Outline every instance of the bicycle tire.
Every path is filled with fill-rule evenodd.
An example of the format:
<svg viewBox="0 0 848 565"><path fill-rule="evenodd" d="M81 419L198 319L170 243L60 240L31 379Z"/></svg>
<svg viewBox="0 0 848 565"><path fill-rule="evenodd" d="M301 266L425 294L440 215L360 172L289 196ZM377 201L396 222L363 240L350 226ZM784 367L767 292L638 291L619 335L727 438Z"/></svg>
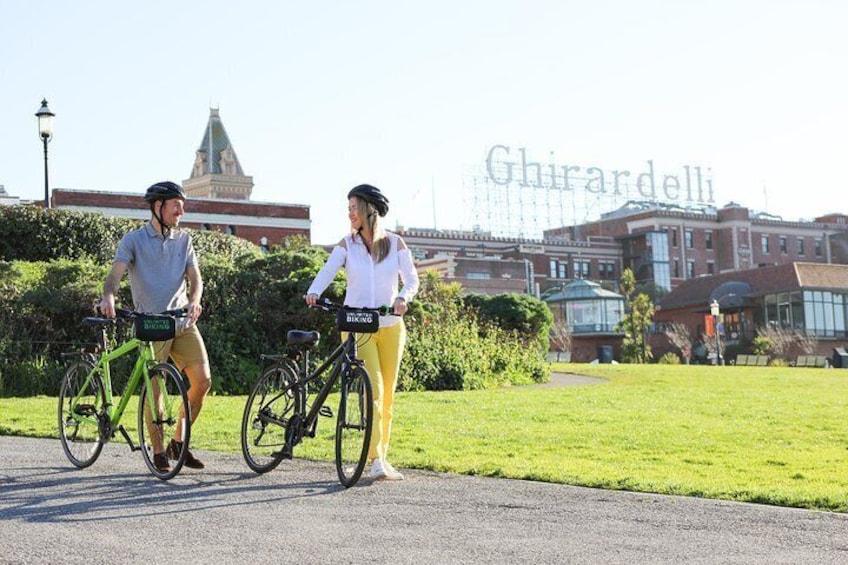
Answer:
<svg viewBox="0 0 848 565"><path fill-rule="evenodd" d="M293 419L296 425L301 421L302 401L300 388L297 384L297 374L287 363L277 363L265 371L253 387L246 402L242 420L241 433L241 443L243 456L249 468L258 473L264 473L275 469L286 456L291 457L292 445L287 445L288 430Z"/></svg>
<svg viewBox="0 0 848 565"><path fill-rule="evenodd" d="M336 467L340 483L347 488L355 485L360 478L366 465L372 432L373 414L373 395L369 375L363 367L354 367L348 372L342 374L340 392L340 402L337 419L335 443L336 451Z"/></svg>
<svg viewBox="0 0 848 565"><path fill-rule="evenodd" d="M105 391L100 376L92 373L95 365L86 360L80 360L73 363L67 370L63 378L60 388L58 404L58 418L60 437L64 453L73 465L79 468L88 467L96 461L102 451L104 440L101 434L100 419L107 417L105 410Z"/></svg>
<svg viewBox="0 0 848 565"><path fill-rule="evenodd" d="M140 447L147 467L154 476L162 480L169 480L180 472L187 456L191 433L191 414L186 385L181 373L170 363L161 363L149 370L150 381L156 401L156 410L151 410L147 382L143 382L139 396L138 425ZM156 467L154 460L154 454L159 448L171 462L168 470L161 470ZM170 448L171 440L175 441L179 430L183 449L178 450Z"/></svg>

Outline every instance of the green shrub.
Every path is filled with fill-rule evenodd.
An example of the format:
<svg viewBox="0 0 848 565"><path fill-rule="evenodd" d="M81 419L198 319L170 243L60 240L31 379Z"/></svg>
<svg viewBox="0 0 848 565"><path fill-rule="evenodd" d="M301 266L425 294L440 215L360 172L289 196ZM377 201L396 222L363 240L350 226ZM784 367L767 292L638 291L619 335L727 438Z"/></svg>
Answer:
<svg viewBox="0 0 848 565"><path fill-rule="evenodd" d="M495 327L514 332L516 338L520 339L529 344L534 344L544 351L548 350L550 330L553 324L553 317L549 307L542 301L532 296L513 293L490 295L469 294L462 297L463 304L467 307L475 308L484 324L484 328Z"/></svg>
<svg viewBox="0 0 848 565"><path fill-rule="evenodd" d="M478 320L476 308L470 308L465 305L459 285L442 283L437 276L428 273L422 280L422 287L406 318L408 333L407 344L398 385L400 390L468 390L490 388L507 384L526 384L530 382L542 382L549 378L549 366L544 361L544 355L536 347L527 347L526 336L514 330L506 330L490 322Z"/></svg>
<svg viewBox="0 0 848 565"><path fill-rule="evenodd" d="M679 356L673 352L667 352L659 358L658 363L661 364L671 364L675 365L680 364L681 361Z"/></svg>
<svg viewBox="0 0 848 565"><path fill-rule="evenodd" d="M93 330L81 324L98 300L120 236L140 223L90 214L25 207L0 207L0 329L0 395L56 394L64 368L59 354L84 349L97 339ZM315 351L316 360L325 356L340 343L332 316L306 308L302 296L327 258L327 252L295 240L264 255L250 242L215 232L192 231L204 282L204 314L198 324L208 347L214 393L239 394L247 392L259 373L259 354L284 352L288 329L318 330L323 337ZM464 300L459 286L443 284L436 276L427 276L407 315L408 339L399 385L402 390L466 390L545 381L550 373L538 341L541 334L546 346L550 313L541 301L516 295L482 301ZM121 391L134 360L127 356L113 366L113 385ZM323 295L340 302L345 289L343 271ZM125 276L116 299L121 306L132 306L128 280ZM110 338L116 343L126 338L125 329Z"/></svg>

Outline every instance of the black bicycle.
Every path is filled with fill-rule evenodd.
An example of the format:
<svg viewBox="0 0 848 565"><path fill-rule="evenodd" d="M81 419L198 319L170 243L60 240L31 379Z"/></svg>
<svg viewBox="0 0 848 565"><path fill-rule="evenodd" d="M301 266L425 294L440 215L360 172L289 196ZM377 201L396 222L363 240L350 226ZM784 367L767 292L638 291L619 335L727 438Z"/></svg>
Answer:
<svg viewBox="0 0 848 565"><path fill-rule="evenodd" d="M335 459L339 480L346 487L352 487L359 479L367 463L373 414L373 394L368 374L361 360L356 359L358 335L375 333L379 328L379 315L389 315L388 309L364 309L341 306L321 298L313 308L336 314L336 326L341 331L348 332L347 337L318 368L310 372L310 351L319 342L320 334L316 331L290 330L287 334L287 351L281 355L262 355L263 362L273 362L264 370L248 396L242 420L241 444L244 457L249 467L257 473L267 472L277 467L283 459L292 459L294 447L305 437L315 437L319 416L333 417L332 411L325 403L338 382L339 406L336 416ZM318 389L313 399L310 395L310 388Z"/></svg>

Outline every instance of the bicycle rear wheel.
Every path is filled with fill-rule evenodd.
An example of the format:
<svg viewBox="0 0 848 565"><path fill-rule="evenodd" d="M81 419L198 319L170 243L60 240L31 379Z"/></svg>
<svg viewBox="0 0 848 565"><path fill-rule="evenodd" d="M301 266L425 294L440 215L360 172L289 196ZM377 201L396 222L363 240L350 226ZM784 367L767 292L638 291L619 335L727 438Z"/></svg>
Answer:
<svg viewBox="0 0 848 565"><path fill-rule="evenodd" d="M284 457L291 457L291 445L286 446L287 430L294 418L294 425L298 425L302 410L301 393L295 372L288 366L278 364L267 369L253 387L247 400L242 418L241 441L243 456L248 466L257 473L264 473L272 470L278 466Z"/></svg>
<svg viewBox="0 0 848 565"><path fill-rule="evenodd" d="M100 418L105 416L105 393L100 376L92 373L94 367L89 361L79 360L69 367L63 378L59 394L58 417L60 436L63 449L70 462L77 467L82 468L90 466L99 457L104 443L100 431Z"/></svg>
<svg viewBox="0 0 848 565"><path fill-rule="evenodd" d="M138 423L141 450L146 464L152 474L162 480L169 480L179 473L186 459L190 442L191 419L186 386L182 376L174 366L168 363L162 363L149 370L150 386L143 382L139 400ZM157 454L176 457L165 470L156 466L154 458ZM183 450L167 449L173 440L182 442Z"/></svg>
<svg viewBox="0 0 848 565"><path fill-rule="evenodd" d="M340 482L347 488L353 486L360 478L366 464L372 431L373 409L373 394L367 371L361 367L353 367L349 372L342 374L340 396L340 404L337 417L336 434L336 466Z"/></svg>

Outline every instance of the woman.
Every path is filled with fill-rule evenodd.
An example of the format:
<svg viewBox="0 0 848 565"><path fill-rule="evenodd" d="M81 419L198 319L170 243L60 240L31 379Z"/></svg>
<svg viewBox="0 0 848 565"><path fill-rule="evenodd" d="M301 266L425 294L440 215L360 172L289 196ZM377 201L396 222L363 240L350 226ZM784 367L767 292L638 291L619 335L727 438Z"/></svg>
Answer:
<svg viewBox="0 0 848 565"><path fill-rule="evenodd" d="M376 187L365 184L354 187L348 194L348 212L351 232L339 242L309 288L305 300L308 305L314 305L323 291L330 285L339 269L344 267L347 274L347 288L344 302L346 306L374 308L392 304L393 316L381 316L379 331L358 341L358 358L364 361L373 388L375 409L369 456L372 460L371 477L375 479L402 480L403 476L387 460L393 413L393 400L406 337L405 325L401 317L418 289L419 281L409 250L400 236L385 231L381 220L387 214L389 201ZM398 278L404 286L398 291Z"/></svg>

